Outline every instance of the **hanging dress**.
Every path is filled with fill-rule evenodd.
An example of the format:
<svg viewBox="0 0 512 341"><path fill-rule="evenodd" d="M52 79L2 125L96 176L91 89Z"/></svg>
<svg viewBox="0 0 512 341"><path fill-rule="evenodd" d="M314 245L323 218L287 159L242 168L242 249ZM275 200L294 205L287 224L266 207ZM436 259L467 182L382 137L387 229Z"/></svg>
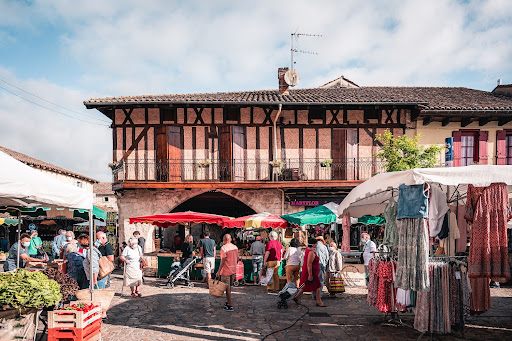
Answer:
<svg viewBox="0 0 512 341"><path fill-rule="evenodd" d="M371 306L376 307L377 302L379 279L377 272L380 262L379 258L371 258L368 264L369 278L368 286L367 303Z"/></svg>
<svg viewBox="0 0 512 341"><path fill-rule="evenodd" d="M468 184L465 220L472 223L469 257L468 260L468 277L475 278L487 277L499 282L505 282L511 279L510 267L508 255L507 242L507 223L511 216L507 185L503 183L494 183L487 187L475 187Z"/></svg>
<svg viewBox="0 0 512 341"><path fill-rule="evenodd" d="M384 217L386 221L385 226L384 235L382 244L392 247L398 245L398 230L397 223L398 203L388 203L384 211Z"/></svg>

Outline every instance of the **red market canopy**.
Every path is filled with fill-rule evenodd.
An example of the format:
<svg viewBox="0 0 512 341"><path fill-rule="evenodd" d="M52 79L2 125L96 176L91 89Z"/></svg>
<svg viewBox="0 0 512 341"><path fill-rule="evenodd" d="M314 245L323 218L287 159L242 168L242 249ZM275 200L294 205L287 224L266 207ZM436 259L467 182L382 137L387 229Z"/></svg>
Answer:
<svg viewBox="0 0 512 341"><path fill-rule="evenodd" d="M223 223L223 228L286 228L288 224L286 220L277 215L271 214L266 212L262 212L264 213L255 214L230 220L225 220Z"/></svg>
<svg viewBox="0 0 512 341"><path fill-rule="evenodd" d="M192 226L198 224L216 224L222 226L224 221L232 219L233 218L225 216L189 211L185 212L179 212L166 214L137 217L133 217L129 219L130 224L137 223L146 223L165 228L172 226L181 225Z"/></svg>

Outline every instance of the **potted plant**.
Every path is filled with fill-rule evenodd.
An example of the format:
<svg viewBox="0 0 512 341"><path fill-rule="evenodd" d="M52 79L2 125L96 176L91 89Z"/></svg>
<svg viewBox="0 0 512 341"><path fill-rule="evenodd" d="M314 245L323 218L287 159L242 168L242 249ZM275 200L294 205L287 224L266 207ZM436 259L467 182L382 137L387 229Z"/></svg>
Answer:
<svg viewBox="0 0 512 341"><path fill-rule="evenodd" d="M211 162L209 159L205 159L207 160L197 162L197 167L200 168L208 168L210 166Z"/></svg>
<svg viewBox="0 0 512 341"><path fill-rule="evenodd" d="M333 162L333 160L329 158L329 159L322 160L320 163L321 167L327 167L327 168L331 167L331 166Z"/></svg>
<svg viewBox="0 0 512 341"><path fill-rule="evenodd" d="M277 174L280 175L281 175L283 166L283 162L278 160L274 160L268 163L273 167L273 168L277 170Z"/></svg>

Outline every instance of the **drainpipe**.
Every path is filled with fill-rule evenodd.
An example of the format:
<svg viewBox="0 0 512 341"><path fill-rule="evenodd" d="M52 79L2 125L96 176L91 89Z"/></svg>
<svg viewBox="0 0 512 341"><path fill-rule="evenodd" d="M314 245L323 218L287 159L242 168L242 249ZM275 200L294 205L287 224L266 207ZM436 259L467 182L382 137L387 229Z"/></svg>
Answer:
<svg viewBox="0 0 512 341"><path fill-rule="evenodd" d="M277 157L277 134L276 127L277 121L281 113L282 109L282 104L278 104L278 112L274 120L273 125L273 130L274 136L273 141L274 149L273 147L274 153L273 158L273 162L275 162ZM273 175L276 173L274 172L273 171L274 174ZM273 170L275 169L274 167Z"/></svg>
<svg viewBox="0 0 512 341"><path fill-rule="evenodd" d="M284 203L285 197L284 190L280 188L278 188L281 192L282 196L281 197L281 215L284 215Z"/></svg>

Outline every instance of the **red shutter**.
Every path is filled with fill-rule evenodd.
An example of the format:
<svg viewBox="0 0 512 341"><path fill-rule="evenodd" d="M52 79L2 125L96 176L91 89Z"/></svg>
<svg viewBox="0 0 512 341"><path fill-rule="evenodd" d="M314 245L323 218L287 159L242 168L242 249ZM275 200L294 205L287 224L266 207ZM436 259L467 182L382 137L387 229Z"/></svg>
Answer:
<svg viewBox="0 0 512 341"><path fill-rule="evenodd" d="M480 131L478 136L479 144L479 151L478 149L479 155L479 161L478 159L479 164L488 164L488 131Z"/></svg>
<svg viewBox="0 0 512 341"><path fill-rule="evenodd" d="M461 135L462 135L461 131L454 131L453 134L453 166L456 167L461 166Z"/></svg>
<svg viewBox="0 0 512 341"><path fill-rule="evenodd" d="M496 163L498 165L506 165L506 154L507 156L506 149L506 131L504 130L499 130L501 131L497 131L497 136L496 134L497 141L496 146L497 144L496 151L497 149L496 158L497 158Z"/></svg>

